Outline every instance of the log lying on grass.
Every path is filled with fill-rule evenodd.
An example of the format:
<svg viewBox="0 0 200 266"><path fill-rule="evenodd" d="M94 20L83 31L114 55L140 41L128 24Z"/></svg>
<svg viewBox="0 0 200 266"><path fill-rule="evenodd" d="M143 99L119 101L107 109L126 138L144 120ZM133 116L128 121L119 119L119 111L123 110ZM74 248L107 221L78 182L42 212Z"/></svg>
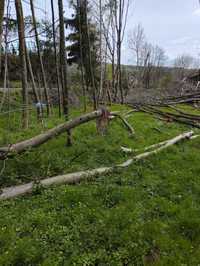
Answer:
<svg viewBox="0 0 200 266"><path fill-rule="evenodd" d="M184 133L172 139L167 141L164 145L152 151L143 153L136 156L123 163L124 164L117 165L110 167L101 168L85 171L58 176L45 179L40 181L40 184L45 187L48 187L52 185L65 184L75 184L79 182L84 179L90 178L99 175L103 174L101 175L107 174L112 172L117 168L122 169L120 168L125 168L129 166L135 162L135 161L143 159L151 155L156 154L164 149L165 149L185 139L191 139L193 135L193 131L189 131L191 132ZM34 188L34 182L18 186L2 189L2 193L0 195L0 200L3 200L12 198L32 192Z"/></svg>
<svg viewBox="0 0 200 266"><path fill-rule="evenodd" d="M104 114L104 110L101 109L96 111L86 114L62 124L55 127L51 129L44 133L38 135L34 137L27 140L22 141L15 144L12 144L8 146L0 148L0 160L4 160L9 157L16 155L14 154L19 154L33 148L45 143L51 139L78 126L93 120L99 118ZM111 111L110 116L119 117L131 134L134 134L134 130L128 122L121 116L116 112L112 112Z"/></svg>
<svg viewBox="0 0 200 266"><path fill-rule="evenodd" d="M32 138L15 144L9 145L10 146L0 148L0 160L4 160L6 158L15 154L21 153L25 151L38 146L44 143L58 135L63 133L76 127L80 125L95 119L101 116L102 114L102 110L98 110L93 112L86 114L62 124L55 127L51 129L44 133L38 135Z"/></svg>

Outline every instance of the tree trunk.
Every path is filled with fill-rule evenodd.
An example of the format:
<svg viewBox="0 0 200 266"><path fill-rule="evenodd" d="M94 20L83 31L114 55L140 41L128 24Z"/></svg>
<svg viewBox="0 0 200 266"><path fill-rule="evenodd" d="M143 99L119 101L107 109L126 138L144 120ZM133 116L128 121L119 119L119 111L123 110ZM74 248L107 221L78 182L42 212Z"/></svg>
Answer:
<svg viewBox="0 0 200 266"><path fill-rule="evenodd" d="M29 53L26 48L26 53L27 65L30 76L31 81L33 90L34 98L35 98L35 102L38 103L40 102L39 93L38 95L37 87L36 85L34 76L31 62Z"/></svg>
<svg viewBox="0 0 200 266"><path fill-rule="evenodd" d="M100 98L103 90L103 57L102 44L103 46L102 41L102 21L103 17L102 10L102 0L99 0L99 9L100 13L99 11L100 21L100 86L98 96L98 98Z"/></svg>
<svg viewBox="0 0 200 266"><path fill-rule="evenodd" d="M117 49L118 65L118 84L120 92L121 98L121 104L124 104L124 98L122 84L121 66L121 50L122 38L121 34L122 36L122 18L123 20L122 9L123 7L122 0L120 0L119 5L119 20L118 22L119 24L117 40Z"/></svg>
<svg viewBox="0 0 200 266"><path fill-rule="evenodd" d="M68 120L69 116L69 89L67 81L67 61L65 47L65 36L64 19L63 12L64 14L63 5L63 0L58 0L59 15L59 19L60 39L60 64L61 80L62 84L63 100L63 109L66 121ZM72 144L71 137L71 133L69 129L67 132L67 146L73 145Z"/></svg>
<svg viewBox="0 0 200 266"><path fill-rule="evenodd" d="M34 76L31 62L30 58L29 51L28 52L26 48L26 54L28 69L29 72L32 85L33 92L35 100L36 105L37 104L39 103L40 105L35 107L37 107L37 116L39 121L42 121L42 109L41 102L37 88Z"/></svg>
<svg viewBox="0 0 200 266"><path fill-rule="evenodd" d="M66 120L68 119L69 111L68 100L68 96L69 90L67 80L67 63L65 47L65 34L64 23L64 19L63 12L64 14L63 5L63 0L58 0L59 14L59 20L60 38L60 69L62 86L63 96L63 109Z"/></svg>
<svg viewBox="0 0 200 266"><path fill-rule="evenodd" d="M36 21L33 0L30 0L31 10L33 22L33 26L35 34L35 38L36 42L37 50L38 55L41 69L42 79L43 84L44 88L44 90L47 106L47 115L49 116L51 114L50 99L48 91L47 83L46 78L42 56L40 49L40 44L38 34Z"/></svg>
<svg viewBox="0 0 200 266"><path fill-rule="evenodd" d="M23 11L22 7L21 0L15 0L16 13L17 17L18 26L19 44L19 52L21 64L21 70L22 90L23 105L22 116L22 124L23 128L28 128L28 118L29 114L28 113L28 98L27 73L26 54L25 36L24 23Z"/></svg>
<svg viewBox="0 0 200 266"><path fill-rule="evenodd" d="M54 58L56 69L56 78L58 91L59 107L59 117L61 117L62 104L61 89L61 85L59 69L57 57L57 53L56 40L56 35L55 22L54 5L54 0L51 0L52 19L52 23L53 37L54 53Z"/></svg>
<svg viewBox="0 0 200 266"><path fill-rule="evenodd" d="M5 0L1 0L0 3L0 40L1 42L2 28L3 18L4 14Z"/></svg>
<svg viewBox="0 0 200 266"><path fill-rule="evenodd" d="M9 3L10 5L9 1L7 4L6 17L6 21L5 36L5 40L4 61L4 83L3 87L4 89L3 94L0 105L0 111L2 110L6 96L8 86L8 36L9 12ZM1 72L1 40L1 35L0 38L0 74Z"/></svg>
<svg viewBox="0 0 200 266"><path fill-rule="evenodd" d="M83 55L83 50L82 33L81 16L81 9L80 0L77 0L78 15L79 19L79 34L80 50L80 57L81 73L81 81L82 85L83 99L84 111L85 113L87 108L86 99L86 94L85 81L84 72Z"/></svg>
<svg viewBox="0 0 200 266"><path fill-rule="evenodd" d="M87 0L85 0L85 11L86 9L85 15L86 27L87 41L88 51L89 67L91 79L93 92L92 91L93 97L93 105L95 111L98 107L97 92L95 81L94 72L94 70L92 64L91 49L90 36L90 32L88 24L88 15Z"/></svg>
<svg viewBox="0 0 200 266"><path fill-rule="evenodd" d="M2 36L3 28L2 30L3 18L4 14L5 0L1 0L0 3L0 74L1 72L1 48L2 40Z"/></svg>

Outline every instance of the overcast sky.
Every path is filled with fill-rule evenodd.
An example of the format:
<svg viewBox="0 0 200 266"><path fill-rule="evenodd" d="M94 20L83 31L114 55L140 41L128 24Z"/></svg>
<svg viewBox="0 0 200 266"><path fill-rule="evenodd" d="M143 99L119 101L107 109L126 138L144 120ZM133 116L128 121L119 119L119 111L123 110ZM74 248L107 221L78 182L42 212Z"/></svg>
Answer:
<svg viewBox="0 0 200 266"><path fill-rule="evenodd" d="M141 23L145 30L146 35L149 41L155 44L157 44L165 49L166 53L171 60L180 54L185 53L190 54L193 56L198 57L200 53L200 5L198 0L170 0L166 1L162 0L131 0L132 3L129 15L129 22L127 28L127 32L132 28L134 24ZM126 61L131 61L127 56Z"/></svg>
<svg viewBox="0 0 200 266"><path fill-rule="evenodd" d="M147 38L151 42L160 46L165 50L168 57L169 57L169 61L181 54L186 53L196 57L198 57L200 53L200 7L199 0L170 0L166 1L162 0L130 0L131 4L129 11L129 16L123 48L123 63L130 64L134 62L132 55L128 50L127 39L128 32L136 25L140 23L143 25ZM44 7L49 11L48 15L50 19L50 0L35 0L35 5ZM68 4L68 0L64 0L65 9ZM39 18L42 14L42 12L38 10L37 14ZM28 5L24 3L24 8L27 9ZM55 6L57 6L57 0L55 0Z"/></svg>

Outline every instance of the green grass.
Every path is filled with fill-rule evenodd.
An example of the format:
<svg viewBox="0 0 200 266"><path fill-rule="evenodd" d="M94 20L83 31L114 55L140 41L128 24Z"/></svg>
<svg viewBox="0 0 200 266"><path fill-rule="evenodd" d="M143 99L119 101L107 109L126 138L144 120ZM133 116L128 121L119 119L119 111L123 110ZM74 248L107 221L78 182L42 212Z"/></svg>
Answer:
<svg viewBox="0 0 200 266"><path fill-rule="evenodd" d="M146 257L156 249L158 254L155 265L200 265L200 152L200 138L190 141L185 141L145 160L135 163L127 169L122 171L117 170L112 174L98 177L92 180L87 180L76 186L63 186L46 189L35 189L34 194L8 201L0 202L0 265L118 265L144 265ZM45 177L103 166L113 165L125 161L129 156L123 154L120 150L120 146L125 146L133 148L141 148L168 139L191 129L183 125L162 122L142 113L135 113L127 120L135 127L136 135L131 138L119 120L113 120L110 124L106 137L97 135L94 121L79 127L73 131L73 146L68 149L65 145L65 134L56 138L38 148L6 161L4 170L0 177L1 186L7 186ZM12 143L35 135L46 129L36 126L35 117L31 120L30 129L25 132L20 130L19 115L12 115L9 124L5 117L0 118L0 144ZM46 118L45 123L46 128L50 128L63 121L55 116L51 121ZM126 107L114 106L113 110L127 111ZM71 115L73 117L79 114L81 110L74 110ZM188 107L189 112L197 112ZM0 170L4 164L0 162ZM188 110L186 105L183 110Z"/></svg>

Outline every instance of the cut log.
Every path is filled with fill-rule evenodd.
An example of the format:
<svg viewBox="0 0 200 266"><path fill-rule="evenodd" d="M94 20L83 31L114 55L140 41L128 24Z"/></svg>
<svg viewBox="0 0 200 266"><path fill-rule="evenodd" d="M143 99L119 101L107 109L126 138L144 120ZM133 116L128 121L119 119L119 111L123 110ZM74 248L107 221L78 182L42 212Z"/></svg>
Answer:
<svg viewBox="0 0 200 266"><path fill-rule="evenodd" d="M134 162L145 158L151 155L156 154L161 151L181 141L182 140L186 139L190 140L193 135L193 131L189 131L191 132L184 133L166 142L166 144L152 151L143 153L136 156L131 159L128 160L122 164L110 167L104 167L96 169L85 171L68 174L60 176L52 177L45 179L40 181L40 184L44 187L48 187L52 185L69 184L75 184L79 182L84 179L89 178L95 177L98 175L104 175L112 172L117 168L122 169L130 166ZM0 195L0 200L4 200L14 198L18 196L27 194L32 192L34 188L35 183L34 182L30 182L30 183L13 187L7 188L2 189L2 193Z"/></svg>

